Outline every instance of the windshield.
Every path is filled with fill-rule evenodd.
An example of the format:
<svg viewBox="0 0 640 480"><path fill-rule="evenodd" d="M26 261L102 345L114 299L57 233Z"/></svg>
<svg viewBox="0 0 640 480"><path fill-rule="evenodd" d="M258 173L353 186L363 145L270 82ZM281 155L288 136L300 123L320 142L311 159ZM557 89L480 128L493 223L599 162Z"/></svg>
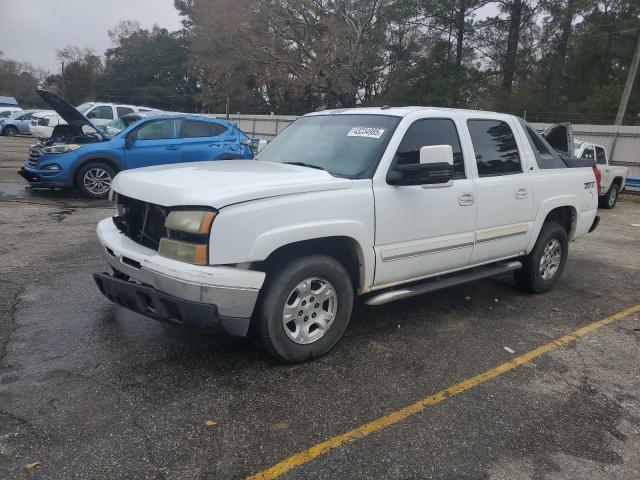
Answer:
<svg viewBox="0 0 640 480"><path fill-rule="evenodd" d="M127 126L123 120L117 117L108 123L103 127L106 132L111 136L115 135L126 128Z"/></svg>
<svg viewBox="0 0 640 480"><path fill-rule="evenodd" d="M385 115L365 115L346 114L342 115L325 115L304 117L297 120L289 126L264 148L256 160L286 163L296 163L324 169L333 175L357 179L378 161L401 118Z"/></svg>
<svg viewBox="0 0 640 480"><path fill-rule="evenodd" d="M87 110L93 106L93 103L85 103L75 108L79 111L79 112L84 114Z"/></svg>

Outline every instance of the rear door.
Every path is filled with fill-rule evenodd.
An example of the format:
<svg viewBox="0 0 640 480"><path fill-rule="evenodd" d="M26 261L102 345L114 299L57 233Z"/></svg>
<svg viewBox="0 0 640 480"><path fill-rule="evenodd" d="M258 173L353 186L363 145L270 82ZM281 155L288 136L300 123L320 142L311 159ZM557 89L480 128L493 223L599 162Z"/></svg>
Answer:
<svg viewBox="0 0 640 480"><path fill-rule="evenodd" d="M525 251L532 231L533 209L533 199L532 182L527 169L523 165L523 147L520 143L520 137L515 134L517 127L513 119L472 119L467 119L467 125L473 147L477 169L477 176L475 180L477 195L477 214L475 230L475 243L470 264L478 264L520 254Z"/></svg>
<svg viewBox="0 0 640 480"><path fill-rule="evenodd" d="M186 119L182 125L182 161L187 162L206 161L215 160L221 157L227 157L233 152L238 142L235 133L224 125L216 122L205 121L190 119Z"/></svg>
<svg viewBox="0 0 640 480"><path fill-rule="evenodd" d="M175 163L179 163L182 161L181 152L181 147L182 141L179 136L182 120L172 118L153 120L145 123L129 134L133 141L128 142L130 147L125 147L125 157L128 168L138 168L148 166Z"/></svg>

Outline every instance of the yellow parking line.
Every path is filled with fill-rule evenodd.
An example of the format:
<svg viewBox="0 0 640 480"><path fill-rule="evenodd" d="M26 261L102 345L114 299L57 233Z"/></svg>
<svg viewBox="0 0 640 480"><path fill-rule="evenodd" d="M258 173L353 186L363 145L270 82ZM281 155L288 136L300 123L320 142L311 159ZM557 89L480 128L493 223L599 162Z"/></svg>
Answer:
<svg viewBox="0 0 640 480"><path fill-rule="evenodd" d="M247 477L247 480L266 480L273 479L330 451L346 443L354 441L384 428L398 423L406 418L422 411L427 407L440 403L449 397L456 395L507 372L548 352L564 346L608 324L640 311L640 303L608 317L585 326L502 364L492 369L426 397L408 406L341 434L330 438L284 460L267 469Z"/></svg>

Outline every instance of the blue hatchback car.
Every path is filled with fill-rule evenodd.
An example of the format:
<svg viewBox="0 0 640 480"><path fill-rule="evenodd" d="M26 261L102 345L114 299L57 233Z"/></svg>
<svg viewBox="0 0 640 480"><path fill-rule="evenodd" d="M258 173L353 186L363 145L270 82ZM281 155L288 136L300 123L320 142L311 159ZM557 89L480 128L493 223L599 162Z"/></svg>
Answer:
<svg viewBox="0 0 640 480"><path fill-rule="evenodd" d="M121 170L164 164L230 159L253 159L252 140L231 122L203 115L172 113L152 115L138 120L112 136L97 127L70 104L50 91L38 90L39 95L69 124L57 127L50 140L30 147L28 158L19 173L35 188L76 188L85 196L91 198L105 198L108 194L113 177Z"/></svg>

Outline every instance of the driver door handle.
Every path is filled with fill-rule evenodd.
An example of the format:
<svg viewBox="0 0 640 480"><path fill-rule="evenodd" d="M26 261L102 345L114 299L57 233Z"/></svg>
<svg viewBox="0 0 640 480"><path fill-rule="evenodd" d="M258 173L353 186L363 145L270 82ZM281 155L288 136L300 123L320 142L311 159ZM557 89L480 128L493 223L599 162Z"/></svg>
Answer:
<svg viewBox="0 0 640 480"><path fill-rule="evenodd" d="M177 145L170 145L166 147L166 150L170 150L174 151L179 149L179 146Z"/></svg>
<svg viewBox="0 0 640 480"><path fill-rule="evenodd" d="M458 198L460 207L461 206L469 206L474 204L475 200L474 194L472 193L461 193Z"/></svg>

